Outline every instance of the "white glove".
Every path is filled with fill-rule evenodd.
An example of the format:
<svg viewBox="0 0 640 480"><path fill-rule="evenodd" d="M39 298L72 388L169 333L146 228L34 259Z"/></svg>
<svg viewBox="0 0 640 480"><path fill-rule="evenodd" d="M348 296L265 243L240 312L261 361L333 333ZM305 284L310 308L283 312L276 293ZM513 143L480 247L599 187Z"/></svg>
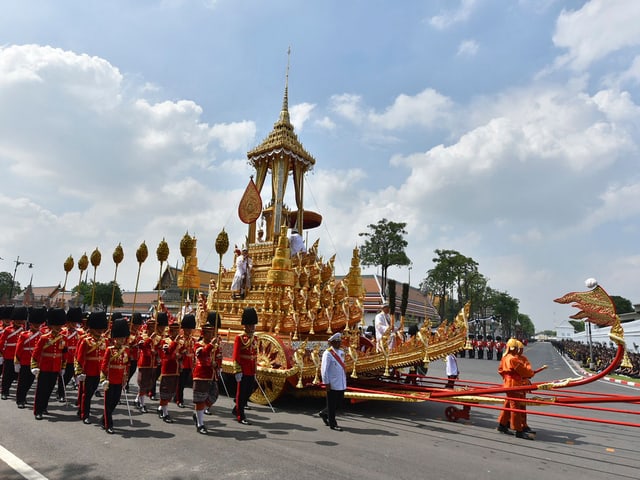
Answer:
<svg viewBox="0 0 640 480"><path fill-rule="evenodd" d="M104 391L108 390L109 386L109 382L110 381L106 380L101 383L101 386Z"/></svg>
<svg viewBox="0 0 640 480"><path fill-rule="evenodd" d="M80 374L76 376L76 380L79 382L81 382L85 381L86 377L86 374Z"/></svg>
<svg viewBox="0 0 640 480"><path fill-rule="evenodd" d="M236 372L235 377L236 382L240 382L242 378L242 373L237 373Z"/></svg>
<svg viewBox="0 0 640 480"><path fill-rule="evenodd" d="M38 368L33 368L32 367L31 372L34 376L38 376L38 375L40 371L40 369Z"/></svg>
<svg viewBox="0 0 640 480"><path fill-rule="evenodd" d="M1 355L0 357L0 365L2 365L4 361L4 359Z"/></svg>
<svg viewBox="0 0 640 480"><path fill-rule="evenodd" d="M19 373L20 371L21 366L20 363L16 363L18 362L14 363L14 369L15 373Z"/></svg>

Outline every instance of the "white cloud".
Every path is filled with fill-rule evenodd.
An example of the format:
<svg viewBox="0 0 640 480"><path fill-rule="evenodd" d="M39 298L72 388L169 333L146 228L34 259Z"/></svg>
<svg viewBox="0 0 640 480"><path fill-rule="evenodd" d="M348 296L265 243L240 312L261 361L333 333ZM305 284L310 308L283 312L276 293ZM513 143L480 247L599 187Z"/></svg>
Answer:
<svg viewBox="0 0 640 480"><path fill-rule="evenodd" d="M444 30L458 23L468 20L476 5L477 1L475 0L462 0L458 8L456 9L443 12L438 15L431 17L429 20L430 25L439 30Z"/></svg>
<svg viewBox="0 0 640 480"><path fill-rule="evenodd" d="M460 56L473 56L477 54L479 47L478 43L473 40L466 40L461 42L458 48L457 55Z"/></svg>
<svg viewBox="0 0 640 480"><path fill-rule="evenodd" d="M578 10L572 11L563 10L558 18L555 33L553 37L554 44L561 48L565 48L569 51L557 60L559 65L567 64L577 70L583 70L587 68L593 63L616 51L627 47L640 45L640 2L633 0L590 0Z"/></svg>
<svg viewBox="0 0 640 480"><path fill-rule="evenodd" d="M289 109L290 113L291 122L294 127L297 131L303 131L304 125L309 119L316 105L314 104L308 103L304 103L296 104Z"/></svg>
<svg viewBox="0 0 640 480"><path fill-rule="evenodd" d="M330 117L326 116L325 116L320 119L316 120L315 124L326 130L333 130L337 127L335 123Z"/></svg>

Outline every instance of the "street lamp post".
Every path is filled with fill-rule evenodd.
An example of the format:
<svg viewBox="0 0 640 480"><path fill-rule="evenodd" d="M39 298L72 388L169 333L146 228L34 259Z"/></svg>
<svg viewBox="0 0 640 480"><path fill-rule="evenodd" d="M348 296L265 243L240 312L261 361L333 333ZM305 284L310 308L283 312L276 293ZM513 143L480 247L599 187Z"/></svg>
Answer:
<svg viewBox="0 0 640 480"><path fill-rule="evenodd" d="M15 265L9 296L9 301L11 301L15 284L15 280L17 272L17 268L21 265L28 265L28 268L33 268L33 262L19 261L19 255L15 261Z"/></svg>
<svg viewBox="0 0 640 480"><path fill-rule="evenodd" d="M412 262L410 262L408 268L408 283L410 287L411 285L411 278Z"/></svg>

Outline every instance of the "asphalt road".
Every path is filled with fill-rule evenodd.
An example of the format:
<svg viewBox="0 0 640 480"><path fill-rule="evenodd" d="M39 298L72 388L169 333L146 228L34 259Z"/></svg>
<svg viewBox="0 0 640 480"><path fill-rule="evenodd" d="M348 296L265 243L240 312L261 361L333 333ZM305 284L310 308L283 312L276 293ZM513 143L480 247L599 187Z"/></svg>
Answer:
<svg viewBox="0 0 640 480"><path fill-rule="evenodd" d="M344 432L330 431L315 414L323 407L320 399L284 400L275 405L275 413L267 406L255 406L247 415L254 425L244 426L234 421L230 414L232 399L222 396L206 420L210 433L206 436L197 434L191 419L192 410L171 407L176 424L165 424L154 414L133 413L133 427L129 423L125 404L115 414L116 435L106 435L96 424L84 425L75 417L75 408L52 401L49 410L51 414L42 421L35 421L31 411L16 409L13 389L9 400L0 402L0 480L45 479L73 480L134 478L141 479L365 479L533 479L640 479L640 428L563 419L534 415L536 411L621 419L618 415L583 410L543 407L530 409L529 423L538 433L534 442L498 433L495 429L498 411L473 407L470 420L448 422L444 416L445 405L432 402L415 403L369 402L348 405L338 420ZM556 379L576 376L547 342L530 345L525 352L535 367L548 363L550 368L537 376L535 380ZM462 379L498 382L497 361L469 359L459 359ZM640 390L601 381L585 386L584 390L639 396ZM633 408L636 414L623 416L626 421L640 423L640 405L612 404L599 406ZM429 375L444 376L444 362L432 362ZM25 468L18 474L19 466L10 453L40 474ZM102 399L94 400L96 415Z"/></svg>

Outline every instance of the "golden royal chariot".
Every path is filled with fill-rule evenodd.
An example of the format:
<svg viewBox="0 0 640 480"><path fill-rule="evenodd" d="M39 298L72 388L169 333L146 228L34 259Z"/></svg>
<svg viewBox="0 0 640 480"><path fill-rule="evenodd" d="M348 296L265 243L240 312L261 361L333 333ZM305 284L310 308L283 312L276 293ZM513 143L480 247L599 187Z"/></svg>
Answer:
<svg viewBox="0 0 640 480"><path fill-rule="evenodd" d="M315 166L315 160L300 143L289 118L287 79L280 116L271 132L259 146L248 152L248 162L255 170L255 183L252 177L238 207L239 218L248 225L246 247L252 260L251 287L242 297L232 295L231 286L235 269L222 269L222 257L229 245L224 229L216 241L216 249L220 257L220 269L217 282L212 282L206 300L202 294L196 310L199 323L204 323L208 311L218 311L223 319L219 333L224 357L223 372L232 373L231 356L235 337L242 332L241 315L244 308L253 307L258 312L259 322L256 328L259 348L256 380L259 387L250 399L259 404L271 403L287 392L308 395L320 395L320 359L328 337L335 332L342 332L349 382L356 383L363 377L387 376L403 367L421 366L463 348L467 337L468 305L451 323L445 322L433 333L427 320L417 335L409 340L395 342L395 347L378 349L363 335L364 317L364 297L358 248L354 248L349 273L337 282L333 271L335 255L326 261L318 253L318 240L307 251L292 256L287 231L289 227L295 227L300 234L321 224L322 217L315 212L304 209L304 174ZM193 275L194 259L186 257L182 277L177 279L182 288L198 288L197 269ZM291 210L283 203L289 177L293 182L297 210ZM260 193L269 174L271 178L272 199L264 209ZM387 398L384 394L377 395L368 393L363 398ZM257 229L264 231L264 238L257 239Z"/></svg>

